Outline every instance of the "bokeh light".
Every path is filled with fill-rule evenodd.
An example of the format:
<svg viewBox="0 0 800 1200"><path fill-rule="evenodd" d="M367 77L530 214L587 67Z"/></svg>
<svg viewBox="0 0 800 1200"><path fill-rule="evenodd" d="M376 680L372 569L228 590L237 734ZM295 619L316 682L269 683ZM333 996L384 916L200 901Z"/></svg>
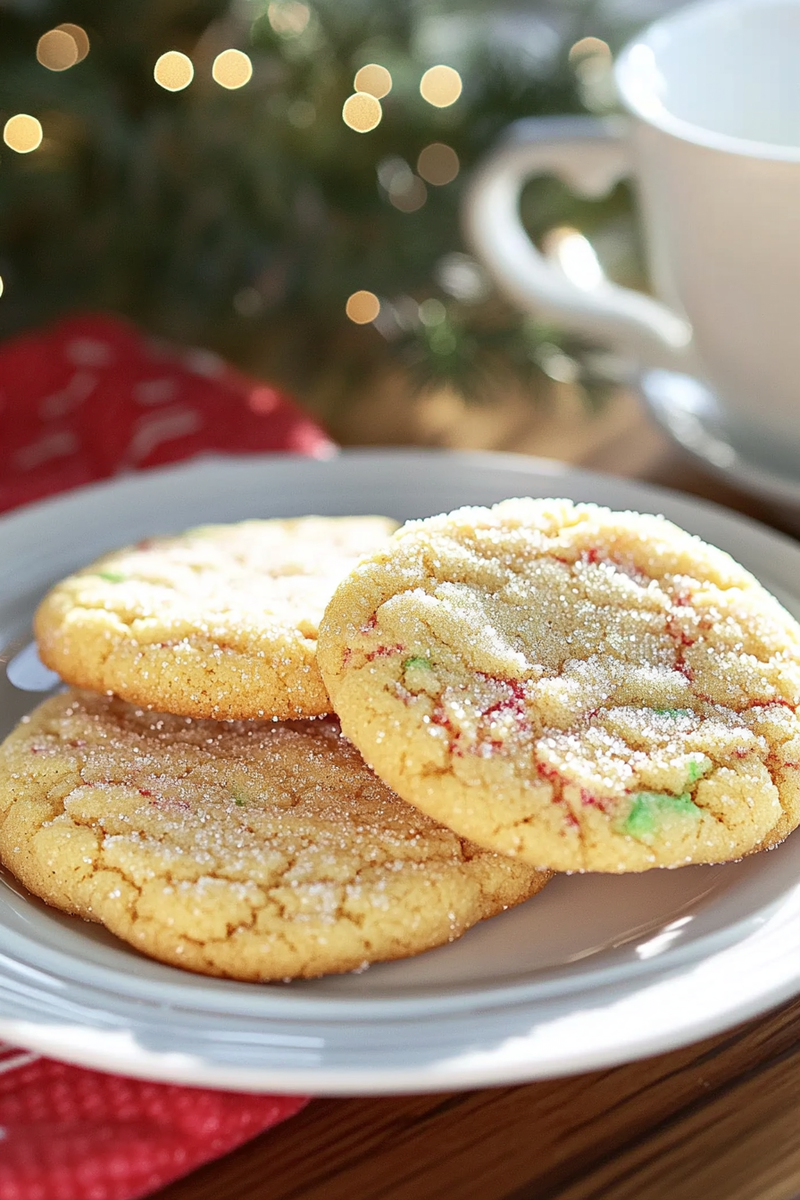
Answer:
<svg viewBox="0 0 800 1200"><path fill-rule="evenodd" d="M591 112L602 112L615 108L617 101L616 91L613 80L611 49L605 41L596 37L585 37L576 42L570 49L569 60L574 69L578 82L580 96L583 103Z"/></svg>
<svg viewBox="0 0 800 1200"><path fill-rule="evenodd" d="M38 148L42 142L43 132L40 122L34 117L27 114L17 114L9 119L6 123L3 130L3 141L12 149L19 153L28 153Z"/></svg>
<svg viewBox="0 0 800 1200"><path fill-rule="evenodd" d="M569 227L557 227L546 234L543 240L543 248L548 256L555 259L563 272L575 285L583 290L591 290L603 283L605 276L594 249L589 241L576 229Z"/></svg>
<svg viewBox="0 0 800 1200"><path fill-rule="evenodd" d="M534 360L548 377L556 382L567 384L573 384L579 381L580 375L580 367L577 361L570 356L566 355L560 347L550 342L541 342L532 355Z"/></svg>
<svg viewBox="0 0 800 1200"><path fill-rule="evenodd" d="M574 43L569 51L568 58L571 63L577 63L586 58L601 57L610 63L612 56L609 44L597 37L587 36Z"/></svg>
<svg viewBox="0 0 800 1200"><path fill-rule="evenodd" d="M36 49L36 57L39 63L51 71L59 72L67 69L79 62L79 50L76 40L70 33L63 29L54 28L44 34L39 38Z"/></svg>
<svg viewBox="0 0 800 1200"><path fill-rule="evenodd" d="M310 17L310 11L307 5L300 0L274 0L269 5L267 13L268 19L273 31L280 35L289 37L301 35L307 27Z"/></svg>
<svg viewBox="0 0 800 1200"><path fill-rule="evenodd" d="M491 285L488 275L481 265L469 255L456 251L445 255L439 261L435 270L435 277L441 288L450 295L463 303L474 304L479 303L487 298L491 291Z"/></svg>
<svg viewBox="0 0 800 1200"><path fill-rule="evenodd" d="M462 91L463 86L461 76L454 68L444 65L437 65L427 70L423 75L420 84L420 92L423 98L433 106L441 108L448 107L457 101Z"/></svg>
<svg viewBox="0 0 800 1200"><path fill-rule="evenodd" d="M381 307L378 297L369 290L358 290L348 298L345 311L349 319L356 324L369 324L379 315Z"/></svg>
<svg viewBox="0 0 800 1200"><path fill-rule="evenodd" d="M238 49L230 48L220 53L214 60L212 68L212 78L221 86L230 90L241 88L249 82L252 77L253 71L252 62L248 55Z"/></svg>
<svg viewBox="0 0 800 1200"><path fill-rule="evenodd" d="M154 68L154 77L157 83L166 90L174 92L182 90L190 84L194 76L194 67L190 58L186 55L178 51L169 51L159 57Z"/></svg>
<svg viewBox="0 0 800 1200"><path fill-rule="evenodd" d="M85 30L80 26L76 24L67 22L57 26L56 29L65 33L72 37L76 45L78 53L77 61L79 62L86 58L90 50L90 40Z"/></svg>
<svg viewBox="0 0 800 1200"><path fill-rule="evenodd" d="M357 92L367 93L380 100L391 91L393 82L390 72L383 66L376 64L368 64L359 69L354 78L354 87Z"/></svg>
<svg viewBox="0 0 800 1200"><path fill-rule="evenodd" d="M441 324L446 320L447 312L445 305L439 300L435 298L428 298L419 305L418 313L419 319L423 325L430 328Z"/></svg>
<svg viewBox="0 0 800 1200"><path fill-rule="evenodd" d="M423 206L427 199L427 190L423 181L417 176L410 172L407 182L394 181L389 189L389 199L392 205L400 211L407 213L415 212Z"/></svg>
<svg viewBox="0 0 800 1200"><path fill-rule="evenodd" d="M4 282L2 276L0 276L0 297L2 297L4 290Z"/></svg>
<svg viewBox="0 0 800 1200"><path fill-rule="evenodd" d="M379 183L388 192L395 186L401 190L407 186L413 176L410 166L401 156L391 155L381 160L377 165L376 171Z"/></svg>
<svg viewBox="0 0 800 1200"><path fill-rule="evenodd" d="M363 133L375 129L382 119L382 108L378 99L368 93L356 92L345 101L342 111L342 116L345 124L355 131Z"/></svg>
<svg viewBox="0 0 800 1200"><path fill-rule="evenodd" d="M420 153L417 164L417 170L420 176L429 183L435 186L443 186L453 181L458 176L460 165L458 155L454 149L446 144L437 142L426 146Z"/></svg>

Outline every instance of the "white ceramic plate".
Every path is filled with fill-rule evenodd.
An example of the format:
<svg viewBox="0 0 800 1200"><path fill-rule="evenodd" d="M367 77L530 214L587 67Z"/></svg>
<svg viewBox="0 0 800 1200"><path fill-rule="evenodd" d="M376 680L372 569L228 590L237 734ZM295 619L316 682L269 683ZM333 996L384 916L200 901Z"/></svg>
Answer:
<svg viewBox="0 0 800 1200"><path fill-rule="evenodd" d="M9 876L0 880L0 1038L81 1064L138 1076L236 1089L338 1094L438 1090L533 1079L610 1065L684 1044L769 1008L800 990L800 834L775 851L735 864L620 876L559 876L539 897L472 930L457 943L402 962L373 966L366 972L288 985L242 984L195 976L144 958L97 927L60 915L29 896ZM27 509L0 520L0 636L9 666L0 679L0 733L4 734L52 682L25 650L34 603L53 580L111 547L202 522L309 513L383 513L404 519L517 495L562 496L664 514L735 555L800 615L800 549L786 539L720 509L647 487L523 457L414 451L361 451L322 462L283 456L243 460L211 460L98 485Z"/></svg>

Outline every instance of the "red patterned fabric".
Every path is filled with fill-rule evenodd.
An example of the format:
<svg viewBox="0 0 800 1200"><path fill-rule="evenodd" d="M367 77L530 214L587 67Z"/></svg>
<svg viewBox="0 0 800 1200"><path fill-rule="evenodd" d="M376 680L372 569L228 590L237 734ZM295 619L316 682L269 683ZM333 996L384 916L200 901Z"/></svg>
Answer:
<svg viewBox="0 0 800 1200"><path fill-rule="evenodd" d="M90 315L67 318L45 331L26 334L0 346L0 511L67 489L123 472L160 465L210 452L245 454L281 450L326 457L335 448L323 431L274 388L247 377L207 350L180 350L143 337L118 318Z"/></svg>
<svg viewBox="0 0 800 1200"><path fill-rule="evenodd" d="M0 1045L0 1196L4 1200L129 1200L145 1196L174 1179L223 1154L298 1111L307 1103L306 1098L219 1092L131 1080L78 1068Z"/></svg>
<svg viewBox="0 0 800 1200"><path fill-rule="evenodd" d="M178 350L144 338L117 318L89 315L63 320L49 330L25 335L0 346L0 511L118 473L160 465L204 453L249 453L280 450L327 457L335 448L325 434L278 390L243 375L208 352ZM134 1200L230 1150L304 1107L307 1098L245 1095L129 1080L60 1063L0 1044L0 1200Z"/></svg>

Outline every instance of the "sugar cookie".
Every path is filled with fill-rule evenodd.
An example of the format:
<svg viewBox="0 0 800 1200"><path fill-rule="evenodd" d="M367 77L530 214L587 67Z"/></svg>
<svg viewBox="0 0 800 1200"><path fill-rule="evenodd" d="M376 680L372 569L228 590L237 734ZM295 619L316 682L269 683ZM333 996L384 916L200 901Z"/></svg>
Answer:
<svg viewBox="0 0 800 1200"><path fill-rule="evenodd" d="M517 499L410 523L352 572L336 591L319 628L318 662L343 728L386 783L421 810L482 845L557 870L641 871L653 867L730 860L780 840L800 823L800 627L770 594L728 555L660 518L560 500Z"/></svg>
<svg viewBox="0 0 800 1200"><path fill-rule="evenodd" d="M68 691L44 702L0 746L0 858L32 892L59 909L98 922L147 955L194 971L246 980L268 980L348 971L375 961L405 957L456 938L475 923L535 894L549 875L477 847L407 805L374 776L332 719L294 722L216 722L156 714L104 696Z"/></svg>
<svg viewBox="0 0 800 1200"><path fill-rule="evenodd" d="M235 718L316 716L329 710L330 703L314 659L318 621L335 587L362 554L379 547L398 525L387 517L305 517L288 520L251 520L236 524L198 527L178 537L150 539L106 556L57 584L40 605L34 623L41 659L69 684L115 695L147 707L195 717Z"/></svg>

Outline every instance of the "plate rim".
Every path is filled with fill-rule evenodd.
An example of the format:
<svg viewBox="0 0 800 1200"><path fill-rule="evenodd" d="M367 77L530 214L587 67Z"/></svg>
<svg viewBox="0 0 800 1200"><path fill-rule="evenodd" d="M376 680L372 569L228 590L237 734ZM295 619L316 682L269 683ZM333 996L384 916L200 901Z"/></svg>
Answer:
<svg viewBox="0 0 800 1200"><path fill-rule="evenodd" d="M672 1048L763 1011L800 989L800 967L779 986L741 1006L702 1017L647 1041L646 1046L605 1046L595 1057L532 1072L529 1060L518 1066L475 1068L468 1077L441 1065L426 1083L417 1066L406 1071L344 1072L324 1068L321 1072L292 1070L289 1074L279 1068L254 1068L254 1073L233 1067L220 1068L201 1059L180 1065L174 1053L151 1053L140 1048L132 1061L108 1048L94 1052L90 1047L62 1043L65 1035L25 1029L19 1019L0 1015L0 1035L30 1048L99 1069L204 1086L312 1092L334 1095L429 1090L450 1086L477 1086L577 1072ZM381 448L357 447L322 460L280 453L239 456L208 456L132 475L103 480L24 506L0 517L0 542L9 531L18 534L58 510L80 509L89 501L100 503L108 492L132 489L134 495L152 490L153 483L192 482L192 477L216 469L264 468L280 462L282 467L300 466L302 470L321 471L357 461L416 461L443 458L464 464L510 470L521 479L533 476L564 480L567 491L612 485L686 512L690 522L698 511L729 532L746 533L763 547L772 544L800 564L800 548L791 538L721 505L648 483L587 470L548 459L488 451L444 451L434 448ZM519 989L511 985L501 990L500 1008L514 1006L508 993ZM482 988L475 998L479 1001L492 999ZM726 953L725 949L700 957L704 960ZM708 934L698 941L718 939L718 935ZM675 962L678 974L688 965ZM613 989L619 981L613 978L606 986ZM674 974L669 963L661 973Z"/></svg>

